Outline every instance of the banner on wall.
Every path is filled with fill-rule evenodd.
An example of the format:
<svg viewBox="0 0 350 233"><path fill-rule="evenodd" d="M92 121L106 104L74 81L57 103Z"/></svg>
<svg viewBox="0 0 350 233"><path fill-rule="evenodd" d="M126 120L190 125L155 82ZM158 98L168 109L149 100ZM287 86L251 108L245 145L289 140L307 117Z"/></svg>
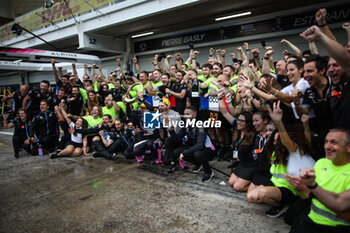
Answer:
<svg viewBox="0 0 350 233"><path fill-rule="evenodd" d="M15 36L11 31L11 28L14 23L16 23L30 31L43 27L51 23L50 21L55 22L63 20L72 17L72 12L74 16L93 10L91 8L98 8L105 5L109 4L111 2L118 3L126 0L88 0L89 5L85 2L81 0L67 0L54 3L51 8L47 8L39 9L28 14L18 18L13 22L11 22L1 27L0 28L0 35L1 41L11 38ZM26 33L24 30L22 34ZM68 9L67 4L69 7Z"/></svg>
<svg viewBox="0 0 350 233"><path fill-rule="evenodd" d="M205 30L194 32L190 32L159 38L141 41L135 43L134 48L137 53L161 49L188 45L189 43L196 44L242 37L267 33L277 32L290 30L308 27L316 24L315 14L318 9L314 9L309 11L294 15L276 17L272 19L244 24ZM350 21L350 3L337 6L327 8L327 15L326 19L328 24Z"/></svg>

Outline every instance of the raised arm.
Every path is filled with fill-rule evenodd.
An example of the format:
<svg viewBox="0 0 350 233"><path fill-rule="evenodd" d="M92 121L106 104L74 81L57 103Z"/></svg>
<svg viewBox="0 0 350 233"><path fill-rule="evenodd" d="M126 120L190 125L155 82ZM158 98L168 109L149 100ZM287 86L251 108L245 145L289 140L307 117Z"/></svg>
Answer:
<svg viewBox="0 0 350 233"><path fill-rule="evenodd" d="M262 74L269 74L276 78L276 74L272 73L271 74L270 67L271 69L270 65L271 61L273 62L273 60L272 56L274 52L273 50L267 50L265 53L263 60L262 70Z"/></svg>
<svg viewBox="0 0 350 233"><path fill-rule="evenodd" d="M280 43L283 45L287 45L288 46L294 51L297 56L301 58L302 56L301 50L299 48L289 41L285 39L282 39Z"/></svg>
<svg viewBox="0 0 350 233"><path fill-rule="evenodd" d="M252 59L253 57L251 51L250 51L248 42L244 42L246 43L243 43L243 46L246 52L248 59Z"/></svg>
<svg viewBox="0 0 350 233"><path fill-rule="evenodd" d="M76 63L74 62L73 61L72 66L74 77L74 84L79 80L78 73L76 69Z"/></svg>
<svg viewBox="0 0 350 233"><path fill-rule="evenodd" d="M97 80L95 78L95 68L97 67L96 64L92 64L91 73L91 78L93 85Z"/></svg>
<svg viewBox="0 0 350 233"><path fill-rule="evenodd" d="M336 39L335 37L329 28L327 24L326 19L327 12L325 8L320 8L316 13L315 17L319 27L320 27L320 30L328 37L332 40L336 41Z"/></svg>
<svg viewBox="0 0 350 233"><path fill-rule="evenodd" d="M178 70L182 70L182 66L181 53L180 52L176 52L175 55L176 61L176 65Z"/></svg>
<svg viewBox="0 0 350 233"><path fill-rule="evenodd" d="M311 52L312 55L319 54L319 52L315 42L313 41L309 41L309 48Z"/></svg>
<svg viewBox="0 0 350 233"><path fill-rule="evenodd" d="M132 60L135 65L136 70L139 75L141 72L140 67L138 63L138 60L136 56L134 56Z"/></svg>
<svg viewBox="0 0 350 233"><path fill-rule="evenodd" d="M311 41L316 41L320 43L326 50L329 56L335 59L347 73L350 73L350 55L347 51L341 44L336 41L331 39L322 32L321 32L320 28L316 26L312 26L302 33L299 35L302 37L306 40Z"/></svg>
<svg viewBox="0 0 350 233"><path fill-rule="evenodd" d="M350 23L348 22L347 22L342 24L342 28L346 30L348 39L348 45L350 41Z"/></svg>
<svg viewBox="0 0 350 233"><path fill-rule="evenodd" d="M51 59L52 69L56 83L60 80L59 77L59 75L55 65L55 59Z"/></svg>
<svg viewBox="0 0 350 233"><path fill-rule="evenodd" d="M296 152L297 148L297 145L292 140L289 136L282 121L283 112L281 108L280 107L280 101L276 102L273 105L273 110L270 109L272 108L268 108L270 115L270 116L274 123L280 135L281 141L282 143L289 151Z"/></svg>

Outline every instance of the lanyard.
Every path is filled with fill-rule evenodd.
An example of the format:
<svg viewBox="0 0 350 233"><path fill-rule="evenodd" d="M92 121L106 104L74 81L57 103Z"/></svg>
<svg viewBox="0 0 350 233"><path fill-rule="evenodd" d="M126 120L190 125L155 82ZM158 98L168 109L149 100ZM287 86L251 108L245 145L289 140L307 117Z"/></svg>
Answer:
<svg viewBox="0 0 350 233"><path fill-rule="evenodd" d="M25 125L26 135L28 139L29 137L28 131L27 122L25 122Z"/></svg>
<svg viewBox="0 0 350 233"><path fill-rule="evenodd" d="M242 142L243 138L239 138L241 139L237 141L237 139L234 143L234 147L235 145L234 150L237 151L237 148L241 142Z"/></svg>
<svg viewBox="0 0 350 233"><path fill-rule="evenodd" d="M45 111L45 116L47 129L47 134L49 134L49 128L48 121L47 114Z"/></svg>

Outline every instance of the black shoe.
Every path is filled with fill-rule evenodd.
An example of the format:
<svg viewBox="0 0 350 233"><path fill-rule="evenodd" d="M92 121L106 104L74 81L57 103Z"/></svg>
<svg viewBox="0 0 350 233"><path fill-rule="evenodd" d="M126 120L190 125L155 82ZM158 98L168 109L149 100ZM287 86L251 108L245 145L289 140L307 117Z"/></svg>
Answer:
<svg viewBox="0 0 350 233"><path fill-rule="evenodd" d="M59 157L57 153L58 152L52 152L50 155L50 159L58 158Z"/></svg>
<svg viewBox="0 0 350 233"><path fill-rule="evenodd" d="M202 179L202 182L209 182L212 178L214 174L215 173L211 171L211 173L205 173Z"/></svg>
<svg viewBox="0 0 350 233"><path fill-rule="evenodd" d="M57 149L56 152L57 153L61 152L63 150L61 149Z"/></svg>
<svg viewBox="0 0 350 233"><path fill-rule="evenodd" d="M156 159L153 159L150 163L150 165L156 165L157 163L156 164Z"/></svg>
<svg viewBox="0 0 350 233"><path fill-rule="evenodd" d="M176 169L176 166L175 165L171 165L168 171L168 173L174 173Z"/></svg>
<svg viewBox="0 0 350 233"><path fill-rule="evenodd" d="M15 159L18 159L19 158L19 154L17 153L15 153L14 156Z"/></svg>
<svg viewBox="0 0 350 233"><path fill-rule="evenodd" d="M115 153L114 152L111 158L114 162L115 161L117 160L117 154Z"/></svg>
<svg viewBox="0 0 350 233"><path fill-rule="evenodd" d="M237 161L235 161L230 165L226 168L235 168L237 165L238 167L238 165L240 162L236 160Z"/></svg>
<svg viewBox="0 0 350 233"><path fill-rule="evenodd" d="M199 173L201 171L202 167L202 165L196 165L192 170L193 173Z"/></svg>
<svg viewBox="0 0 350 233"><path fill-rule="evenodd" d="M99 152L95 151L93 153L92 151L92 156L96 158L97 157L101 157L101 154Z"/></svg>
<svg viewBox="0 0 350 233"><path fill-rule="evenodd" d="M281 216L288 210L289 206L287 205L281 205L283 206L273 207L269 210L264 213L269 217L273 218L277 218Z"/></svg>

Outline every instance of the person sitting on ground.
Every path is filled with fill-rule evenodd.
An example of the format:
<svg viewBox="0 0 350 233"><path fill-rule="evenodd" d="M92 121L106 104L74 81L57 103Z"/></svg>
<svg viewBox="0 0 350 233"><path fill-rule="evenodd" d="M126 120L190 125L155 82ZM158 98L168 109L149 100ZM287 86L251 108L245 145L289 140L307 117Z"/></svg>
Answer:
<svg viewBox="0 0 350 233"><path fill-rule="evenodd" d="M272 206L272 208L266 212L267 216L272 217L278 217L285 213L288 208L288 204L298 199L298 194L296 189L292 185L288 183L285 177L286 174L295 174L299 168L303 168L314 165L314 161L310 155L312 154L311 147L311 139L310 132L304 132L304 129L297 123L291 125L286 129L282 121L283 112L280 108L280 100L278 103L274 103L273 110L269 109L271 119L272 119L278 131L274 136L273 144L271 139L266 148L266 153L270 160L273 164L270 169L272 176L271 180L274 186L263 186L263 185L252 187L247 194L247 198L249 202L258 203L266 203ZM298 165L296 161L300 161Z"/></svg>
<svg viewBox="0 0 350 233"><path fill-rule="evenodd" d="M83 140L85 141L84 144L87 144L87 140L85 136L83 139L83 135L80 133L73 132L73 128L79 129L86 128L87 128L87 123L83 118L79 117L74 124L71 119L68 116L63 106L62 105L56 107L57 112L59 117L61 121L64 120L66 121L70 128L71 133L71 137L70 141L66 144L66 147L61 151L57 153L57 151L54 152L50 154L50 158L52 159L60 157L67 156L75 157L80 156L83 152L82 147L83 149ZM88 155L86 151L84 151L84 155Z"/></svg>

